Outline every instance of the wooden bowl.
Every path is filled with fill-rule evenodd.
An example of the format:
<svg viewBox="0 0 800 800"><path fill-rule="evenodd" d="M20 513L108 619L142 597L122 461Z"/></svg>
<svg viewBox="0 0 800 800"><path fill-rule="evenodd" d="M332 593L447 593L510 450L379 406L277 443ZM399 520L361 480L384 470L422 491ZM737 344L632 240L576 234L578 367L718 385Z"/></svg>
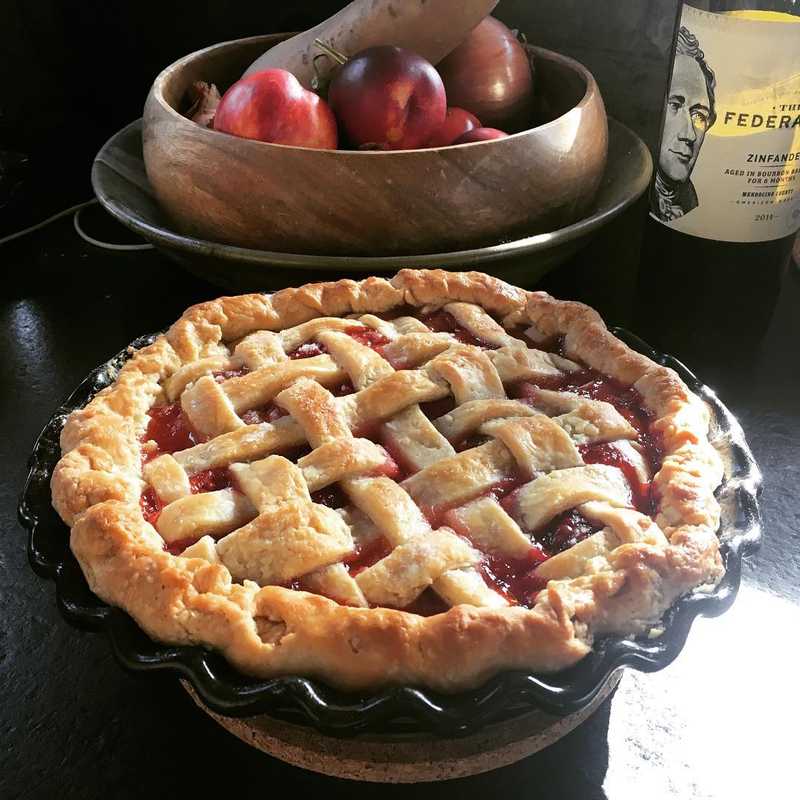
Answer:
<svg viewBox="0 0 800 800"><path fill-rule="evenodd" d="M262 291L310 281L394 274L399 268L437 266L451 270L480 269L516 285L531 288L548 272L582 250L606 226L623 222L619 218L634 205L652 183L652 161L649 149L634 132L609 116L609 147L605 173L592 206L580 220L566 227L487 246L400 256L354 256L299 254L234 246L181 234L159 204L146 175L143 154L141 118L112 135L95 157L91 175L95 195L109 214L191 272L231 292Z"/></svg>
<svg viewBox="0 0 800 800"><path fill-rule="evenodd" d="M285 146L238 138L198 126L183 116L188 88L198 79L213 82L223 92L263 50L291 34L275 34L222 43L188 55L164 70L156 79L146 101L143 125L144 159L149 180L161 205L180 232L189 236L249 248L305 254L336 255L401 255L465 249L561 228L581 218L590 206L604 172L608 140L607 118L600 92L590 72L573 60L545 49L531 48L536 70L536 120L543 124L503 139L441 148L401 151L334 151Z"/></svg>

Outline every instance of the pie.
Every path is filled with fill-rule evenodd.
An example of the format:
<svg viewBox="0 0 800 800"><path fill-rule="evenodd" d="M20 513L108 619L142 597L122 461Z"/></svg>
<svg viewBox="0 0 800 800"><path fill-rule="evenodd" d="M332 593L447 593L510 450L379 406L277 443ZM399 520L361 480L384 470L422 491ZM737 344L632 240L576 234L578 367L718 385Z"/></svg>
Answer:
<svg viewBox="0 0 800 800"><path fill-rule="evenodd" d="M221 298L189 308L167 333L131 355L113 383L67 419L61 438L62 457L52 477L53 505L71 529L71 547L92 590L104 601L124 609L156 640L215 648L240 670L253 676L306 675L349 690L410 683L448 692L475 686L502 669L554 672L580 661L601 635L647 633L680 594L717 583L723 572L718 543L719 508L714 493L722 478L721 460L709 440L709 412L674 372L633 351L611 334L593 309L539 292L527 292L480 273L403 269L395 277L313 284L276 293Z"/></svg>

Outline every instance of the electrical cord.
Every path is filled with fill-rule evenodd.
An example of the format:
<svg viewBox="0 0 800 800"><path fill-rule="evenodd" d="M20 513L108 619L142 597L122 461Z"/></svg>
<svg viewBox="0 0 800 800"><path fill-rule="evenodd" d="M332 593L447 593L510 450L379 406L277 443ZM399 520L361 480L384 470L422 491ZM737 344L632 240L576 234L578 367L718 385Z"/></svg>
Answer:
<svg viewBox="0 0 800 800"><path fill-rule="evenodd" d="M78 235L88 243L101 248L117 251L136 251L153 249L153 244L118 244L103 242L90 236L80 227L79 220L80 214L85 206L82 206L75 211L73 218L73 226ZM99 202L96 200L89 202Z"/></svg>
<svg viewBox="0 0 800 800"><path fill-rule="evenodd" d="M81 227L79 221L80 214L83 209L89 206L99 204L96 198L69 207L38 223L4 237L0 238L1 245L26 235L70 214L73 214L73 225L76 232L82 239L96 247L116 251L136 251L153 249L153 244L117 244L100 241L87 234Z"/></svg>

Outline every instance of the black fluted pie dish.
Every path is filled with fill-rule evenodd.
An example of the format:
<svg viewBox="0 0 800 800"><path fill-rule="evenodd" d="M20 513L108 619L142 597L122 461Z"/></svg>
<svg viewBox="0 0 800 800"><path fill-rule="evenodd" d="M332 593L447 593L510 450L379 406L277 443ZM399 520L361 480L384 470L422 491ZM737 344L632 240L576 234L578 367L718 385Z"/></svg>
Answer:
<svg viewBox="0 0 800 800"><path fill-rule="evenodd" d="M114 381L118 370L133 351L150 343L155 337L142 337L91 373L60 406L37 439L30 460L30 469L19 504L19 518L29 533L28 557L36 574L55 581L58 607L67 621L79 628L106 631L118 661L127 669L138 672L156 670L171 672L189 681L202 701L213 711L230 716L249 716L264 713L295 724L309 725L328 735L433 733L442 736L466 735L484 726L537 709L561 716L587 707L620 667L629 666L645 672L664 668L680 653L696 616L716 616L730 607L738 591L743 557L757 549L762 531L758 501L762 480L739 423L712 391L675 358L658 353L625 329L611 329L618 338L657 363L674 369L691 389L711 406L713 419L710 440L723 459L725 477L716 494L723 513L719 534L725 575L711 591L695 591L676 602L651 634L635 638L609 636L596 640L593 651L573 667L546 676L519 671L501 673L477 689L449 695L411 686L392 687L372 692L348 693L334 689L317 680L294 676L260 680L239 673L219 654L203 647L171 646L152 641L124 611L108 606L93 595L69 547L69 531L51 506L49 480L60 455L59 435L67 415Z"/></svg>

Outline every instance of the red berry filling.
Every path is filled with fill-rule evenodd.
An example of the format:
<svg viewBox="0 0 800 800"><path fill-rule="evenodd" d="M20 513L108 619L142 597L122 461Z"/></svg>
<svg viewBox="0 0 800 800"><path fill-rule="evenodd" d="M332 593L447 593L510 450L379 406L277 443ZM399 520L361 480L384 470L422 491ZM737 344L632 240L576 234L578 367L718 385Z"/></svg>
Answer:
<svg viewBox="0 0 800 800"><path fill-rule="evenodd" d="M190 476L189 481L192 493L195 494L221 490L234 486L233 476L227 467L221 467L204 470L196 473Z"/></svg>
<svg viewBox="0 0 800 800"><path fill-rule="evenodd" d="M185 450L206 440L194 431L178 402L166 405L154 406L148 412L150 418L142 438L142 442L153 441L157 444L157 450L146 454L145 460L150 460L158 455Z"/></svg>
<svg viewBox="0 0 800 800"><path fill-rule="evenodd" d="M484 348L490 348L491 346L476 337L460 325L451 314L443 310L439 310L431 314L420 317L420 321L434 332L443 332L452 334L459 342Z"/></svg>
<svg viewBox="0 0 800 800"><path fill-rule="evenodd" d="M537 566L547 560L548 556L537 546L532 546L525 557L516 559L505 557L498 554L486 554L477 567L487 585L514 605L532 606L539 591L546 585L546 581L538 577L535 572Z"/></svg>
<svg viewBox="0 0 800 800"><path fill-rule="evenodd" d="M558 516L545 526L534 533L534 537L542 545L549 555L555 555L566 550L600 530L600 526L587 520L581 513L573 509Z"/></svg>
<svg viewBox="0 0 800 800"><path fill-rule="evenodd" d="M352 554L346 557L343 561L351 576L355 576L360 572L370 567L388 555L393 549L388 541L383 536L378 536L365 544L357 546Z"/></svg>
<svg viewBox="0 0 800 800"><path fill-rule="evenodd" d="M236 369L222 370L211 373L217 383L223 383L227 380L233 378L240 377L246 374L250 371L245 365Z"/></svg>
<svg viewBox="0 0 800 800"><path fill-rule="evenodd" d="M328 352L324 345L317 342L308 342L301 345L295 350L288 354L289 358L294 360L312 357L324 354Z"/></svg>
<svg viewBox="0 0 800 800"><path fill-rule="evenodd" d="M560 515L537 531L530 532L535 542L524 558L511 559L487 552L476 566L487 585L513 604L531 606L546 583L536 575L536 567L551 556L570 548L601 528L574 509ZM535 405L539 389L567 391L610 403L637 430L637 442L652 472L660 468L663 453L659 437L650 431L651 419L637 391L588 368L556 377L507 385L507 395ZM147 453L144 460L190 448L206 440L192 429L178 402L153 408L142 441L154 440L156 449ZM635 467L614 444L599 443L578 447L586 464L606 464L620 468L630 484L634 506L643 513L652 514L657 503L650 483L640 481ZM380 421L375 421L352 433L380 442L387 451L387 460L373 475L385 475L399 482L417 470ZM452 315L442 309L418 318L433 331L450 333L459 342L487 349L492 347L461 326ZM353 576L387 556L393 549L385 538L379 537L357 549L343 562ZM213 491L236 486L228 468L223 467L201 471L189 477L192 493ZM511 513L515 507L514 491L531 478L514 474L477 496L493 496ZM376 330L355 324L343 332L381 355L391 340ZM449 607L430 587L404 610L426 616L447 611ZM261 408L247 410L240 415L245 424L272 423L288 413L272 401ZM434 530L445 524L463 535L457 513L450 507L421 508ZM350 501L337 483L311 494L313 501L335 509L350 506ZM151 487L141 494L140 502L144 518L155 525L164 504ZM522 327L510 333L531 346L564 356L564 337L555 337L541 344L530 340ZM436 419L454 410L454 399L450 396L420 405L428 419ZM310 358L329 352L321 342L308 341L287 355L292 359ZM219 383L248 374L248 367L211 373ZM455 444L458 451L477 447L488 439L477 434ZM337 398L356 391L349 380L328 389ZM192 543L191 539L164 546L170 553L179 554ZM387 320L416 312L408 309L395 309L381 316ZM284 454L294 461L310 451L306 446ZM290 588L304 589L302 577L286 585ZM471 499L459 501L462 506Z"/></svg>
<svg viewBox="0 0 800 800"><path fill-rule="evenodd" d="M319 490L311 493L311 498L313 502L326 506L333 509L343 508L349 504L349 499L337 482Z"/></svg>
<svg viewBox="0 0 800 800"><path fill-rule="evenodd" d="M390 343L391 340L376 330L366 327L354 326L345 330L348 335L356 341L380 353L382 347Z"/></svg>

